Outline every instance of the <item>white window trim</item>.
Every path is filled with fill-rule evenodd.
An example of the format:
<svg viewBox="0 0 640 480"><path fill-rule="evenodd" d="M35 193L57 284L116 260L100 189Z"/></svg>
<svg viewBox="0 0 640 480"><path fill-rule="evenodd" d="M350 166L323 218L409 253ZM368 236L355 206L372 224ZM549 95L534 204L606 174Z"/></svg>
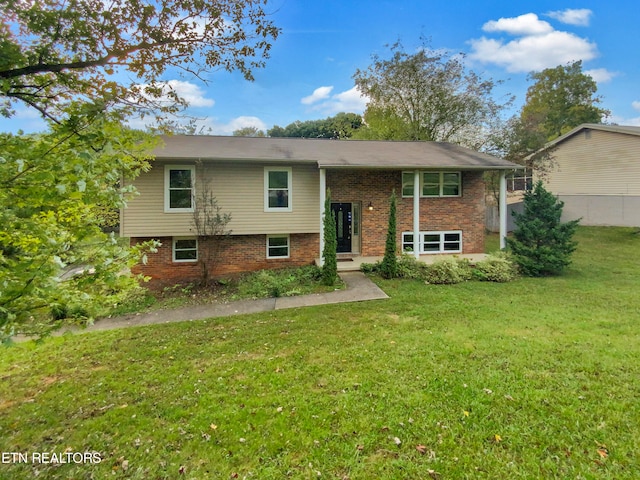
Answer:
<svg viewBox="0 0 640 480"><path fill-rule="evenodd" d="M264 167L264 212L292 212L292 201L293 197L292 186L293 181L292 174L292 167ZM288 207L269 207L269 172L280 172L287 171L288 187L287 189Z"/></svg>
<svg viewBox="0 0 640 480"><path fill-rule="evenodd" d="M197 237L172 237L172 261L176 263L194 263L198 261L199 248L198 247L198 241ZM180 240L195 240L196 244L195 250L196 250L196 259L176 259L176 242Z"/></svg>
<svg viewBox="0 0 640 480"><path fill-rule="evenodd" d="M195 206L195 165L165 165L164 176L164 213L193 213ZM191 179L192 185L191 190L192 200L190 208L170 208L170 170L190 170L191 174Z"/></svg>
<svg viewBox="0 0 640 480"><path fill-rule="evenodd" d="M445 170L441 171L421 170L419 172L420 181L419 184L420 194L420 198L453 198L462 197L462 171L449 171ZM424 179L424 174L427 173L439 174L439 195L423 195ZM443 195L444 181L444 173L455 173L459 175L458 194L456 195ZM401 181L404 187L404 182L402 182L402 178L405 175L414 175L414 171L406 171L406 170L401 173ZM413 198L413 195L405 195L403 190L402 195L403 198ZM415 187L414 192L415 194Z"/></svg>
<svg viewBox="0 0 640 480"><path fill-rule="evenodd" d="M462 253L463 247L463 239L462 230L450 230L446 231L421 231L418 238L419 242L418 244L419 254L423 254L427 255L432 254L455 254ZM458 234L460 237L460 246L459 250L444 250L444 239L446 234ZM424 251L423 247L424 245L424 237L427 235L439 235L440 238L439 243L439 251ZM414 232L402 232L402 249L404 252L405 235L414 235ZM414 242L412 242L414 246L414 251L415 253L416 240L414 237Z"/></svg>
<svg viewBox="0 0 640 480"><path fill-rule="evenodd" d="M274 234L272 235L267 235L266 244L266 259L286 259L290 258L290 235L286 234ZM287 238L287 245L286 243L287 250L287 256L270 256L270 249L269 240L272 238ZM270 247L273 248L282 248L282 246L278 247Z"/></svg>

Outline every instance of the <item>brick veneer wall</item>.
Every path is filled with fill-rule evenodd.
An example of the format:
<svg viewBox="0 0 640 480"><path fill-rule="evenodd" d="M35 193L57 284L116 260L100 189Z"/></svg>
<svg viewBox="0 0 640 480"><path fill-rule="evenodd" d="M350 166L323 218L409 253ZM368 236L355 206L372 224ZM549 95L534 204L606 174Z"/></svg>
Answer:
<svg viewBox="0 0 640 480"><path fill-rule="evenodd" d="M327 187L331 189L331 201L349 203L360 202L362 206L361 251L363 256L383 256L388 225L389 199L394 188L397 196L397 238L398 252L401 248L401 232L413 231L413 198L402 198L402 176L399 170L327 170ZM485 229L484 225L485 205L484 195L485 189L482 172L462 172L462 197L420 198L420 231L462 230L463 253L480 253L484 251ZM370 201L374 211L367 210Z"/></svg>
<svg viewBox="0 0 640 480"><path fill-rule="evenodd" d="M319 255L319 234L290 234L290 257L286 259L266 259L266 235L241 235L225 237L222 242L218 265L211 273L214 277L264 269L280 268L312 264ZM148 254L148 260L146 264L140 263L132 269L134 273L151 277L149 286L154 288L196 281L200 278L201 265L196 262L173 262L172 257L172 237L160 237L156 239L163 243L156 253ZM150 238L131 238L132 245L148 240Z"/></svg>

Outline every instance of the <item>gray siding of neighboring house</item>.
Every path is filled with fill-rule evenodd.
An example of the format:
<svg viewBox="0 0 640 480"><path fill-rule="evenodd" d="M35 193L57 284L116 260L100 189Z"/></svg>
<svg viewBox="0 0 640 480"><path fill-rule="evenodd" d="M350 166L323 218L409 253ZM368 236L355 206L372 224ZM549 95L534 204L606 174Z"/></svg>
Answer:
<svg viewBox="0 0 640 480"><path fill-rule="evenodd" d="M558 199L564 202L563 215L562 221L580 219L580 225L599 226L627 226L631 227L640 226L640 196L602 195L559 195Z"/></svg>
<svg viewBox="0 0 640 480"><path fill-rule="evenodd" d="M319 173L317 167L312 165L261 164L233 161L215 161L196 168L196 189L205 176L224 214L229 212L233 218L227 228L232 229L232 235L301 233L319 233ZM192 213L164 213L164 197L165 193L164 176L165 165L195 165L193 161L154 161L152 170L142 174L133 182L139 193L121 212L121 235L128 237L191 236L195 233L192 229ZM264 167L288 167L292 167L292 212L264 212ZM203 176L201 168L206 168Z"/></svg>
<svg viewBox="0 0 640 480"><path fill-rule="evenodd" d="M581 225L605 225L640 226L640 136L592 129L584 129L559 143L553 153L554 165L544 180L548 190L558 196L565 204L563 212L563 220L570 220L582 217Z"/></svg>

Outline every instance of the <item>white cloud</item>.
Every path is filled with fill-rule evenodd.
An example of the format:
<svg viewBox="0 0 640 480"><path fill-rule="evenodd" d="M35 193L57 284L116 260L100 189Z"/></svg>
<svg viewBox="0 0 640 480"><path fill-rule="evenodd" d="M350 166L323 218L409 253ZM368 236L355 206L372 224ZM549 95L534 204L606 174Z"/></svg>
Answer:
<svg viewBox="0 0 640 480"><path fill-rule="evenodd" d="M368 98L362 95L355 86L350 89L330 96L326 96L323 101L316 102L312 109L317 111L321 111L327 114L335 114L340 112L357 113L362 113L364 110L368 101Z"/></svg>
<svg viewBox="0 0 640 480"><path fill-rule="evenodd" d="M553 31L553 27L548 22L540 20L536 14L532 13L528 13L514 18L501 18L496 21L490 21L484 24L482 29L487 32L505 32L514 35L536 35L545 34Z"/></svg>
<svg viewBox="0 0 640 480"><path fill-rule="evenodd" d="M212 107L216 102L212 99L206 98L205 94L199 86L192 83L178 80L171 80L165 83L170 87L192 107Z"/></svg>
<svg viewBox="0 0 640 480"><path fill-rule="evenodd" d="M189 82L178 80L170 80L166 82L158 82L157 86L161 89L163 96L155 100L160 104L167 103L173 103L173 99L169 98L168 93L172 91L185 100L190 107L212 107L215 103L214 99L207 98L205 93L200 86ZM142 92L149 85L141 84L134 87L137 91Z"/></svg>
<svg viewBox="0 0 640 480"><path fill-rule="evenodd" d="M331 95L330 94L334 87L332 86L322 86L315 89L312 94L301 99L301 104L309 105L317 102L327 98Z"/></svg>
<svg viewBox="0 0 640 480"><path fill-rule="evenodd" d="M561 11L554 11L547 13L547 17L548 16L557 20L563 23L568 24L579 26L589 26L590 18L593 12L588 9L566 9Z"/></svg>
<svg viewBox="0 0 640 480"><path fill-rule="evenodd" d="M584 70L585 74L590 76L598 83L607 83L613 79L618 73L609 71L603 68L598 69Z"/></svg>
<svg viewBox="0 0 640 480"><path fill-rule="evenodd" d="M255 127L266 132L267 126L260 118L253 116L239 116L226 123L220 123L217 119L212 117L196 118L197 119L180 117L173 118L178 126L184 126L189 132L193 131L196 134L230 136L236 130L247 127ZM150 116L143 119L137 118L129 118L128 125L133 128L144 129L157 126L155 121Z"/></svg>
<svg viewBox="0 0 640 480"><path fill-rule="evenodd" d="M495 64L503 67L510 72L523 72L538 71L547 68L580 60L587 61L597 57L597 48L595 44L570 32L555 30L546 22L542 21L534 14L527 14L512 18L502 18L496 21L487 22L482 28L488 32L504 32L518 37L509 41L484 37L470 41L471 49L470 59L489 64Z"/></svg>
<svg viewBox="0 0 640 480"><path fill-rule="evenodd" d="M632 103L632 107L636 110L640 111L640 101L633 101Z"/></svg>
<svg viewBox="0 0 640 480"><path fill-rule="evenodd" d="M606 119L614 125L629 126L640 126L640 117L629 118L625 118L617 115L612 115ZM632 102L635 104L640 102Z"/></svg>
<svg viewBox="0 0 640 480"><path fill-rule="evenodd" d="M219 124L213 127L213 131L218 130L214 133L226 135L230 134L234 131L240 129L248 127L254 127L260 130L266 131L267 127L265 123L257 117L253 116L241 116L231 120L228 124Z"/></svg>

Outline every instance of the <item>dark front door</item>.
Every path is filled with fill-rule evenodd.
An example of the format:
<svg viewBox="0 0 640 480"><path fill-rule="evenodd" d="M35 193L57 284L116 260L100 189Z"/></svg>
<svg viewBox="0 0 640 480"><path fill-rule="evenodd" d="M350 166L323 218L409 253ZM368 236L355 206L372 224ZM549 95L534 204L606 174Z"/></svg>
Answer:
<svg viewBox="0 0 640 480"><path fill-rule="evenodd" d="M335 217L337 238L337 252L339 253L352 252L352 203L332 203L331 205L332 211Z"/></svg>

